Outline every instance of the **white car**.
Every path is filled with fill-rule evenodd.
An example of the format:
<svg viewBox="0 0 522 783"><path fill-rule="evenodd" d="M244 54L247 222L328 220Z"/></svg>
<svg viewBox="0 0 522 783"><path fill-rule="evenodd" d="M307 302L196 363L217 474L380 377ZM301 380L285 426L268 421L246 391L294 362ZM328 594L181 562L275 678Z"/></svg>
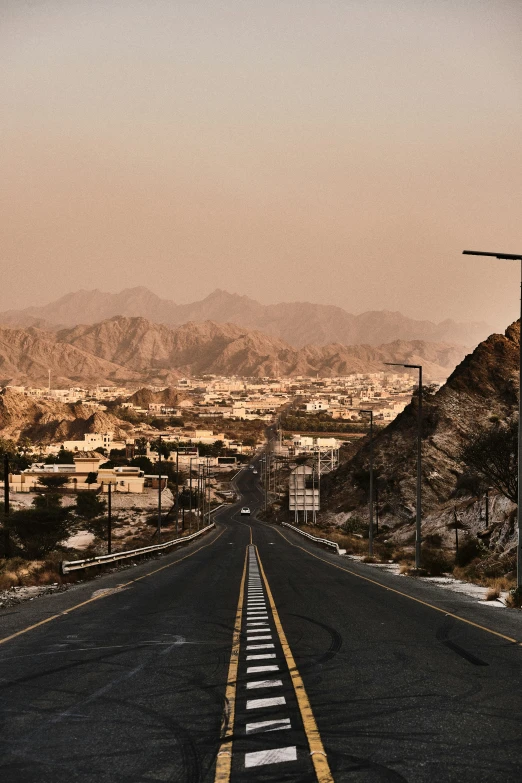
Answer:
<svg viewBox="0 0 522 783"><path fill-rule="evenodd" d="M241 510L240 514L243 515L250 515L251 513L250 508L245 506L246 507L242 507Z"/></svg>
<svg viewBox="0 0 522 783"><path fill-rule="evenodd" d="M253 471L253 474L257 474L258 472L255 468Z"/></svg>

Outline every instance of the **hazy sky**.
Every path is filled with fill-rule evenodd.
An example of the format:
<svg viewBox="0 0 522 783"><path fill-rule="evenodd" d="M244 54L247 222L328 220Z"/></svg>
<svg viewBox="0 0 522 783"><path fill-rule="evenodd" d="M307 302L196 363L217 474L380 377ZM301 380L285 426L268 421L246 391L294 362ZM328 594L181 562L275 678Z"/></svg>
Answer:
<svg viewBox="0 0 522 783"><path fill-rule="evenodd" d="M464 258L464 247L522 253L522 0L111 0L0 0L0 90L2 155L0 165L1 262L0 309L44 303L71 290L97 287L111 292L141 284L180 303L202 298L218 286L265 301L304 300L340 305L353 312L385 308L428 319L485 320L499 329L518 315L520 269L516 263Z"/></svg>

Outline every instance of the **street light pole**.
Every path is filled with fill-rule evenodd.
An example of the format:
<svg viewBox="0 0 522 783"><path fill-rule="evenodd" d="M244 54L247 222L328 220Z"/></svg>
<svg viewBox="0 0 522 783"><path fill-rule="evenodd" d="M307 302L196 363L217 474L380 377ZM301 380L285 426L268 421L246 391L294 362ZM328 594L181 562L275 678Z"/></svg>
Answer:
<svg viewBox="0 0 522 783"><path fill-rule="evenodd" d="M107 553L110 554L112 553L112 500L111 495L112 483L109 479L108 488L108 536Z"/></svg>
<svg viewBox="0 0 522 783"><path fill-rule="evenodd" d="M11 555L10 537L8 523L8 517L10 512L9 475L9 458L7 454L4 457L4 555L7 560Z"/></svg>
<svg viewBox="0 0 522 783"><path fill-rule="evenodd" d="M518 430L518 444L517 477L518 484L517 495L517 590L522 591L522 476L522 254L509 254L497 252L488 252L464 250L463 254L468 255L492 257L502 260L515 260L521 262L521 287L519 332L519 407Z"/></svg>
<svg viewBox="0 0 522 783"><path fill-rule="evenodd" d="M189 458L189 529L192 533L192 464L193 458Z"/></svg>
<svg viewBox="0 0 522 783"><path fill-rule="evenodd" d="M162 442L160 433L159 437L158 456L158 513L157 530L158 544L161 543L161 517L162 519L161 510L161 489L162 491L161 482L161 448Z"/></svg>
<svg viewBox="0 0 522 783"><path fill-rule="evenodd" d="M369 502L369 544L368 553L371 558L373 555L374 522L374 457L373 434L373 409L362 409L353 407L348 409L371 415L370 416L370 479Z"/></svg>
<svg viewBox="0 0 522 783"><path fill-rule="evenodd" d="M391 366L398 366L411 369L417 369L419 372L418 399L417 434L417 468L416 491L416 521L415 544L415 568L420 570L421 564L421 550L422 534L421 530L422 512L422 411L422 366L420 365L387 362L383 364Z"/></svg>

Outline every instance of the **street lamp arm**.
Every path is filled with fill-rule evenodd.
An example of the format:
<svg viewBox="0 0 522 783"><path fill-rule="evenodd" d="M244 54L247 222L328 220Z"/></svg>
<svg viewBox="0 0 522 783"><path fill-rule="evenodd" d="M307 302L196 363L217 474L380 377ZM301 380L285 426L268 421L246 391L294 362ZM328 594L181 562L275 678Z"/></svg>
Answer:
<svg viewBox="0 0 522 783"><path fill-rule="evenodd" d="M522 254L511 254L496 252L486 252L480 251L464 250L461 254L479 256L494 257L498 259L505 260L522 260Z"/></svg>

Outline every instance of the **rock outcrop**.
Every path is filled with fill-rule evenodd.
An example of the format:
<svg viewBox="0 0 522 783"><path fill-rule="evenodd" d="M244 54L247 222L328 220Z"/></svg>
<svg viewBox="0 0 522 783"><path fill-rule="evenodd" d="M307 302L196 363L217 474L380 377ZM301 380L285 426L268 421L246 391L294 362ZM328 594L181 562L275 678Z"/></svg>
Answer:
<svg viewBox="0 0 522 783"><path fill-rule="evenodd" d="M35 399L10 389L6 389L0 393L0 437L15 440L27 437L32 443L44 445L61 441L81 439L87 433L101 433L112 431L116 438L124 438L129 428L129 424L108 413L101 411L93 411L91 407L79 404L67 404L47 399Z"/></svg>
<svg viewBox="0 0 522 783"><path fill-rule="evenodd" d="M520 326L518 321L507 329L505 335L493 334L483 342L459 364L438 392L423 398L423 433L422 452L423 508L425 515L435 511L449 499L455 489L457 477L465 470L459 459L459 452L465 440L472 432L491 425L491 421L509 419L518 409L518 373ZM392 521L411 520L414 514L416 482L417 397L389 426L376 435L374 442L374 466L380 477L379 501ZM330 510L347 511L359 508L365 513L361 491L357 486L357 477L369 467L369 448L366 440L353 459L343 465L324 482L325 502Z"/></svg>

